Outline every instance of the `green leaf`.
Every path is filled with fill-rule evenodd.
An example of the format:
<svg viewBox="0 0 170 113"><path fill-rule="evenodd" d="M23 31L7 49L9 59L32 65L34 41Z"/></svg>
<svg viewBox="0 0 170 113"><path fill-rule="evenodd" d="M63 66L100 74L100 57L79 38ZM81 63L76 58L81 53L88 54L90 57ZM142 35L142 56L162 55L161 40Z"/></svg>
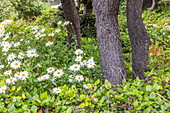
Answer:
<svg viewBox="0 0 170 113"><path fill-rule="evenodd" d="M122 84L125 84L126 82L126 80L124 78L122 81Z"/></svg>
<svg viewBox="0 0 170 113"><path fill-rule="evenodd" d="M13 97L12 100L12 102L16 102L16 97Z"/></svg>
<svg viewBox="0 0 170 113"><path fill-rule="evenodd" d="M72 107L69 107L66 112L67 113L71 113L72 111Z"/></svg>
<svg viewBox="0 0 170 113"><path fill-rule="evenodd" d="M17 88L17 92L21 90L21 86Z"/></svg>
<svg viewBox="0 0 170 113"><path fill-rule="evenodd" d="M23 95L22 93L22 98L25 99L26 98L24 93Z"/></svg>
<svg viewBox="0 0 170 113"><path fill-rule="evenodd" d="M143 98L140 94L138 97L139 100L142 100Z"/></svg>
<svg viewBox="0 0 170 113"><path fill-rule="evenodd" d="M48 91L45 92L40 95L40 99L42 100L48 97L46 96L48 95L47 92Z"/></svg>
<svg viewBox="0 0 170 113"><path fill-rule="evenodd" d="M11 90L14 91L16 87L14 85Z"/></svg>
<svg viewBox="0 0 170 113"><path fill-rule="evenodd" d="M105 85L106 89L110 89L111 87L111 83L106 81L105 80Z"/></svg>
<svg viewBox="0 0 170 113"><path fill-rule="evenodd" d="M81 101L85 99L85 95L80 95L79 101L80 100Z"/></svg>
<svg viewBox="0 0 170 113"><path fill-rule="evenodd" d="M95 113L99 113L99 109L97 109L93 112Z"/></svg>
<svg viewBox="0 0 170 113"><path fill-rule="evenodd" d="M122 92L122 88L118 88L118 90L117 88L118 92L122 93L120 92Z"/></svg>
<svg viewBox="0 0 170 113"><path fill-rule="evenodd" d="M136 100L133 105L135 106L133 107L138 107L138 101Z"/></svg>
<svg viewBox="0 0 170 113"><path fill-rule="evenodd" d="M168 98L169 100L170 98L170 91L167 92Z"/></svg>
<svg viewBox="0 0 170 113"><path fill-rule="evenodd" d="M151 86L149 85L146 86L146 91L149 92L151 91Z"/></svg>
<svg viewBox="0 0 170 113"><path fill-rule="evenodd" d="M83 103L82 102L79 106L79 108L81 108L85 107L85 104Z"/></svg>
<svg viewBox="0 0 170 113"><path fill-rule="evenodd" d="M95 85L98 85L100 83L100 79L96 81L95 80Z"/></svg>
<svg viewBox="0 0 170 113"><path fill-rule="evenodd" d="M154 99L156 96L155 92L151 92L149 96L150 99Z"/></svg>
<svg viewBox="0 0 170 113"><path fill-rule="evenodd" d="M34 105L31 107L31 111L34 113L36 113L38 108L36 108L38 107Z"/></svg>
<svg viewBox="0 0 170 113"><path fill-rule="evenodd" d="M102 104L105 100L106 98L104 95L101 100L98 102Z"/></svg>
<svg viewBox="0 0 170 113"><path fill-rule="evenodd" d="M161 109L164 110L168 109L167 108L165 105L161 105Z"/></svg>
<svg viewBox="0 0 170 113"><path fill-rule="evenodd" d="M22 109L26 110L27 109L27 105L23 105Z"/></svg>

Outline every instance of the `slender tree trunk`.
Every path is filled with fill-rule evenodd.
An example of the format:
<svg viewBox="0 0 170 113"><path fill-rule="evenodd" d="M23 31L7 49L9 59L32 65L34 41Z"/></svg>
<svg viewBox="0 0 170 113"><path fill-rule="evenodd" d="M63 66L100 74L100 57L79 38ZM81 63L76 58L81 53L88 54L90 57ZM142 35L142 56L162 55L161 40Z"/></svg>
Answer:
<svg viewBox="0 0 170 113"><path fill-rule="evenodd" d="M131 42L132 50L132 60L133 76L134 80L138 75L140 79L145 79L144 74L147 70L148 60L148 56L149 48L150 38L147 32L143 23L142 14L142 6L143 0L127 0L127 25L130 38Z"/></svg>
<svg viewBox="0 0 170 113"><path fill-rule="evenodd" d="M120 0L94 0L93 2L93 6L96 18L96 23L95 25L97 29L97 37L99 48L101 60L103 77L113 84L121 84L123 78L126 78L126 73L124 59L122 50L121 45L120 38L120 34L118 22L118 15Z"/></svg>
<svg viewBox="0 0 170 113"><path fill-rule="evenodd" d="M83 15L86 15L91 16L92 14L93 9L92 2L93 1L89 0L90 1L89 4L85 4L83 12Z"/></svg>
<svg viewBox="0 0 170 113"><path fill-rule="evenodd" d="M78 45L77 47L79 48L81 47L81 43L80 28L80 18L78 14L78 12L76 8L74 0L61 0L62 5L64 12L64 14L66 21L70 21L72 24L72 25L70 24L67 26L68 36L69 48L72 42L74 42L74 38L73 40L72 35L76 35L77 39Z"/></svg>

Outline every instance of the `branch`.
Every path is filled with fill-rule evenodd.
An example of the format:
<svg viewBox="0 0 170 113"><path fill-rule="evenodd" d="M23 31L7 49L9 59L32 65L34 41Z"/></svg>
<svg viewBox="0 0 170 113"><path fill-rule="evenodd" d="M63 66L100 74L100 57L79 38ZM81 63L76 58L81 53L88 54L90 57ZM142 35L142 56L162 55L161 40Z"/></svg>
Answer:
<svg viewBox="0 0 170 113"><path fill-rule="evenodd" d="M155 93L167 102L170 103L170 102L161 95L159 93Z"/></svg>
<svg viewBox="0 0 170 113"><path fill-rule="evenodd" d="M150 11L153 11L155 6L155 0L152 0L152 5Z"/></svg>

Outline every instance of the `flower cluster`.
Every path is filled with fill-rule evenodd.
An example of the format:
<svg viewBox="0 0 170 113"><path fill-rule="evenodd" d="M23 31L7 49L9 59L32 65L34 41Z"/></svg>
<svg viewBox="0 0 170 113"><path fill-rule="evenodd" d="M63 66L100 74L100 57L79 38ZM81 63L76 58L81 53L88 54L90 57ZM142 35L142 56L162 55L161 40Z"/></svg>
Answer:
<svg viewBox="0 0 170 113"><path fill-rule="evenodd" d="M0 52L2 53L0 56L0 74L2 74L4 80L6 85L2 86L0 86L0 93L4 93L7 89L7 84L9 86L8 87L15 86L20 86L20 83L23 84L31 82L36 82L39 84L46 84L50 83L54 84L58 84L53 86L52 85L53 93L57 94L61 93L61 89L60 89L58 81L69 81L68 85L69 84L77 83L78 81L81 85L86 75L81 73L80 73L83 69L90 68L94 68L95 64L92 56L89 60L83 58L83 54L84 52L80 49L75 50L76 57L73 62L76 62L73 64L74 63L68 64L65 68L62 63L61 68L57 68L57 65L53 66L53 61L52 63L51 59L57 56L52 56L47 54L53 54L52 51L53 45L55 41L56 40L51 40L54 36L58 36L62 34L63 33L62 31L63 25L67 25L71 22L67 21L63 23L59 20L58 25L62 27L60 28L60 27L53 30L50 30L46 28L42 28L39 26L32 26L24 27L24 32L20 32L20 34L13 33L13 31L7 30L5 29L8 28L7 24L9 24L13 21L7 20L0 24ZM42 50L38 47L35 46L39 45L45 45ZM45 65L48 67L44 67L45 58L47 58L47 62ZM21 21L17 21L15 24L19 23ZM41 59L42 57L46 57L42 60ZM82 70L79 69L82 68ZM49 63L50 65L47 64Z"/></svg>

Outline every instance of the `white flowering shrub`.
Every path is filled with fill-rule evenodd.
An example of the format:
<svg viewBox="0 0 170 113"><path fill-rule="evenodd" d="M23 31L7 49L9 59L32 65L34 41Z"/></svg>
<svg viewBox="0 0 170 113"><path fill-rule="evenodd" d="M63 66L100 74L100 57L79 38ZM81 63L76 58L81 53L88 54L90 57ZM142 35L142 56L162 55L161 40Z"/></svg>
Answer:
<svg viewBox="0 0 170 113"><path fill-rule="evenodd" d="M83 87L84 82L85 78L91 77L94 69L96 65L92 56L85 54L83 50L75 48L77 44L74 44L74 50L67 50L67 32L65 26L69 22L65 22L59 21L58 23L58 27L55 29L43 26L33 25L30 24L29 27L23 20L19 20L16 22L12 22L12 20L4 20L0 25L0 54L1 52L0 59L0 73L1 77L0 79L3 84L1 94L4 93L7 88L5 87L10 87L14 86L19 87L21 86L23 92L29 92L33 91L41 93L45 91L52 92L57 94L61 91L60 86L66 85L68 86L75 85L78 87Z"/></svg>

